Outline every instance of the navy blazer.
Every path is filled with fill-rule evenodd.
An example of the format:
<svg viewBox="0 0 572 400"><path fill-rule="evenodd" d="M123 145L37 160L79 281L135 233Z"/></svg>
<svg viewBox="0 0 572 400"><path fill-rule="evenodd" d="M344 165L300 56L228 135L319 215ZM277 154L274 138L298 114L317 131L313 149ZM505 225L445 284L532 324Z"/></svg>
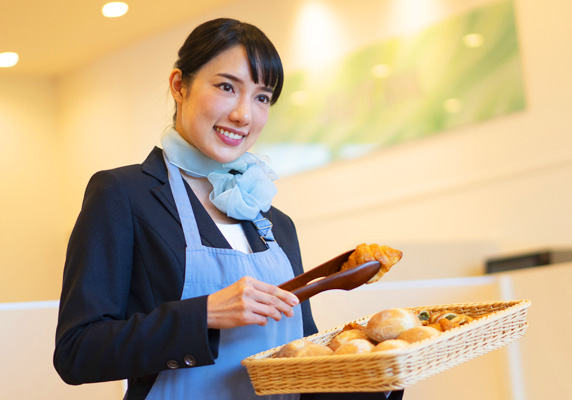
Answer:
<svg viewBox="0 0 572 400"><path fill-rule="evenodd" d="M88 184L81 210L69 241L64 272L54 355L54 366L64 381L73 384L128 379L130 385L125 399L144 399L160 371L168 369L167 363L174 361L182 368L195 368L214 363L218 355L219 330L207 329L206 296L180 300L184 282L185 260L185 239L170 187L161 149L155 148L143 163L95 173ZM274 237L288 257L296 276L303 272L298 240L293 221L273 206L265 216L272 221ZM231 248L226 240L187 184L185 183L198 225L203 246ZM245 221L243 227L254 252L267 249L251 222ZM302 302L304 336L318 332L312 317L309 302ZM192 356L197 363L190 367L184 361L187 356ZM307 398L322 398L316 394Z"/></svg>

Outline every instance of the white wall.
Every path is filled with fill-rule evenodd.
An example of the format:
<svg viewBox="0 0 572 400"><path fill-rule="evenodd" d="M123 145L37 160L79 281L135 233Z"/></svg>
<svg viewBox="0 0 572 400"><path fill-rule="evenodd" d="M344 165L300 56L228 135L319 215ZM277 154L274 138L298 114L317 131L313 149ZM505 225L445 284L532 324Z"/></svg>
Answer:
<svg viewBox="0 0 572 400"><path fill-rule="evenodd" d="M425 258L428 265L408 265L406 272L397 270L386 279L412 279L479 274L485 256L547 246L569 246L572 241L571 216L567 206L571 203L572 148L568 107L572 99L571 61L564 38L572 33L566 18L572 5L564 0L548 0L540 13L528 0L515 1L527 99L526 111L389 148L369 157L278 180L279 192L275 204L291 215L296 222L307 268L363 241L385 243L399 247L414 260ZM167 77L179 46L199 20L180 26L89 64L57 81L26 79L0 79L2 152L3 212L0 270L3 278L2 300L11 301L57 298L66 239L77 215L88 178L98 170L142 161L170 120L172 104L167 91ZM298 13L309 1L300 0L279 4L279 11L258 0L244 0L201 19L224 15L239 17L260 25L277 44L288 70L294 70L304 63L295 44ZM341 1L323 2L344 31L355 33L341 47L358 46L405 28L386 17L387 27L375 22L391 4L360 0L349 5ZM441 2L444 10L461 12L482 2ZM470 259L461 260L447 248L470 248ZM446 251L437 261L435 249Z"/></svg>
<svg viewBox="0 0 572 400"><path fill-rule="evenodd" d="M63 169L59 144L57 109L54 101L56 86L53 81L30 78L4 78L0 77L0 221L0 301L42 300L56 298L61 284L61 269L67 238L67 225L62 222L64 213L62 205L64 201Z"/></svg>
<svg viewBox="0 0 572 400"><path fill-rule="evenodd" d="M407 272L407 277L464 276L480 273L485 256L532 248L569 245L572 241L572 214L566 210L572 199L572 189L565 184L572 176L572 137L569 133L572 118L567 110L572 98L572 78L568 72L572 63L564 38L572 33L567 18L572 5L564 0L548 0L540 12L530 1L515 0L527 100L525 111L387 149L365 158L278 180L279 192L275 204L293 217L298 227L306 266L312 266L362 241L379 242L402 246L406 255L429 243L451 249L450 242L481 251L470 259L440 273L438 260L426 260L429 264ZM271 7L259 0L243 0L198 20L173 29L85 67L63 78L59 86L63 125L62 135L68 168L66 223L71 226L76 216L87 179L97 170L142 160L170 120L171 102L167 94L167 76L175 57L176 50L192 28L204 19L222 15L241 18L259 25L272 38L281 53L288 71L304 65L296 31L298 16L309 1L282 2ZM406 2L381 2L358 0L356 2L330 1L321 2L340 26L340 31L352 33L338 46L347 50L411 28L388 17L397 13ZM466 10L487 1L458 2L439 1L432 18ZM429 16L418 24L430 22ZM481 265L475 265L478 256Z"/></svg>
<svg viewBox="0 0 572 400"><path fill-rule="evenodd" d="M53 366L54 339L57 320L58 306L58 301L41 301L39 302L29 302L0 304L0 343L2 343L0 352L3 361L0 365L0 380L2 387L0 394L0 400L11 400L15 399L30 400L54 400L77 399L89 400L104 399L122 399L125 389L124 382L120 381L75 386L69 385L62 381Z"/></svg>
<svg viewBox="0 0 572 400"><path fill-rule="evenodd" d="M342 249L351 248L356 242L369 241L396 243L406 246L408 242L430 242L493 243L500 253L547 246L570 246L572 242L572 215L569 211L572 197L572 145L570 105L572 98L572 77L569 72L572 64L564 39L572 34L568 19L572 12L572 4L565 1L547 1L541 11L529 1L515 1L527 101L526 111L459 129L382 151L372 156L354 162L342 162L334 166L279 181L279 197L277 203L294 217L302 239L304 254L311 265ZM470 272L460 264L456 275L465 275Z"/></svg>

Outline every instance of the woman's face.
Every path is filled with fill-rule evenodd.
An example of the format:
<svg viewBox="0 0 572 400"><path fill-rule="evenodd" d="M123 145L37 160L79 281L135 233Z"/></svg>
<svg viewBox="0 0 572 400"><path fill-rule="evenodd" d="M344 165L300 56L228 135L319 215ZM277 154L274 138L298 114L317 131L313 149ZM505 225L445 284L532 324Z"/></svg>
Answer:
<svg viewBox="0 0 572 400"><path fill-rule="evenodd" d="M177 105L177 115L175 128L182 137L208 157L222 163L227 163L235 160L251 148L256 141L267 121L272 91L261 82L257 84L253 82L245 49L240 44L221 53L205 64L187 84L183 83L180 70L174 70L170 77L171 90Z"/></svg>

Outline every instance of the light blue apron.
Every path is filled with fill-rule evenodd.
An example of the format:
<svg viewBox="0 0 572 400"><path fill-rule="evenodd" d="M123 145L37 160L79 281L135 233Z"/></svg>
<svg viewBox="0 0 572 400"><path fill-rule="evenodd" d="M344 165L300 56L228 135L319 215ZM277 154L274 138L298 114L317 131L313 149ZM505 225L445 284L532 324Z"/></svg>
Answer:
<svg viewBox="0 0 572 400"><path fill-rule="evenodd" d="M176 400L183 399L243 400L252 399L293 400L299 398L299 394L263 396L256 396L245 368L240 364L241 360L251 355L303 337L301 310L299 305L294 308L294 316L289 318L284 316L278 323L271 318L266 326L252 325L230 329L221 329L218 357L213 365L162 371L159 375L146 399ZM179 169L166 161L171 188L181 221L187 246L186 251L185 279L181 299L185 299L210 294L230 285L246 275L274 285L278 285L293 278L293 270L286 255L273 239L271 228L266 229L267 251L248 254L235 250L206 247L202 245L195 217Z"/></svg>

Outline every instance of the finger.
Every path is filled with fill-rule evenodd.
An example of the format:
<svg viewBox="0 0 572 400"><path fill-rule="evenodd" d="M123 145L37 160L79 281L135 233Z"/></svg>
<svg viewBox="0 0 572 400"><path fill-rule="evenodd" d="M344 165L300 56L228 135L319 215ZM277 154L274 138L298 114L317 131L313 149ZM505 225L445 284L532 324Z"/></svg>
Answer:
<svg viewBox="0 0 572 400"><path fill-rule="evenodd" d="M297 296L290 292L277 287L276 288L277 292L275 294L276 296L286 303L293 307L299 304L299 300Z"/></svg>
<svg viewBox="0 0 572 400"><path fill-rule="evenodd" d="M252 311L253 313L257 314L266 318L271 318L279 322L282 318L283 313L288 316L290 316L287 309L284 312L275 307L271 305L267 305L262 303L257 303L254 307Z"/></svg>
<svg viewBox="0 0 572 400"><path fill-rule="evenodd" d="M287 301L297 305L298 301L296 296L275 286L257 280L251 277L244 277L239 282L243 298L248 301L246 303L246 308L252 312L279 321L283 314L291 318L294 314L292 307Z"/></svg>
<svg viewBox="0 0 572 400"><path fill-rule="evenodd" d="M256 312L260 312L261 314L272 318L278 321L282 314L283 314L289 317L293 316L294 312L292 306L281 300L278 296L251 288L249 292L248 296L253 302L259 304L256 308Z"/></svg>
<svg viewBox="0 0 572 400"><path fill-rule="evenodd" d="M287 304L288 306L293 307L297 305L300 301L296 295L287 291L288 290L281 289L277 286L271 285L267 283L252 279L251 283L252 287L260 291L268 294L276 298L282 302ZM273 299L271 299L271 302L266 304L273 304L276 306L280 305Z"/></svg>
<svg viewBox="0 0 572 400"><path fill-rule="evenodd" d="M273 285L257 280L253 278L250 278L249 284L256 289L274 296L282 301L292 307L298 304L299 300L296 295L292 294L292 293L282 289L277 286Z"/></svg>

